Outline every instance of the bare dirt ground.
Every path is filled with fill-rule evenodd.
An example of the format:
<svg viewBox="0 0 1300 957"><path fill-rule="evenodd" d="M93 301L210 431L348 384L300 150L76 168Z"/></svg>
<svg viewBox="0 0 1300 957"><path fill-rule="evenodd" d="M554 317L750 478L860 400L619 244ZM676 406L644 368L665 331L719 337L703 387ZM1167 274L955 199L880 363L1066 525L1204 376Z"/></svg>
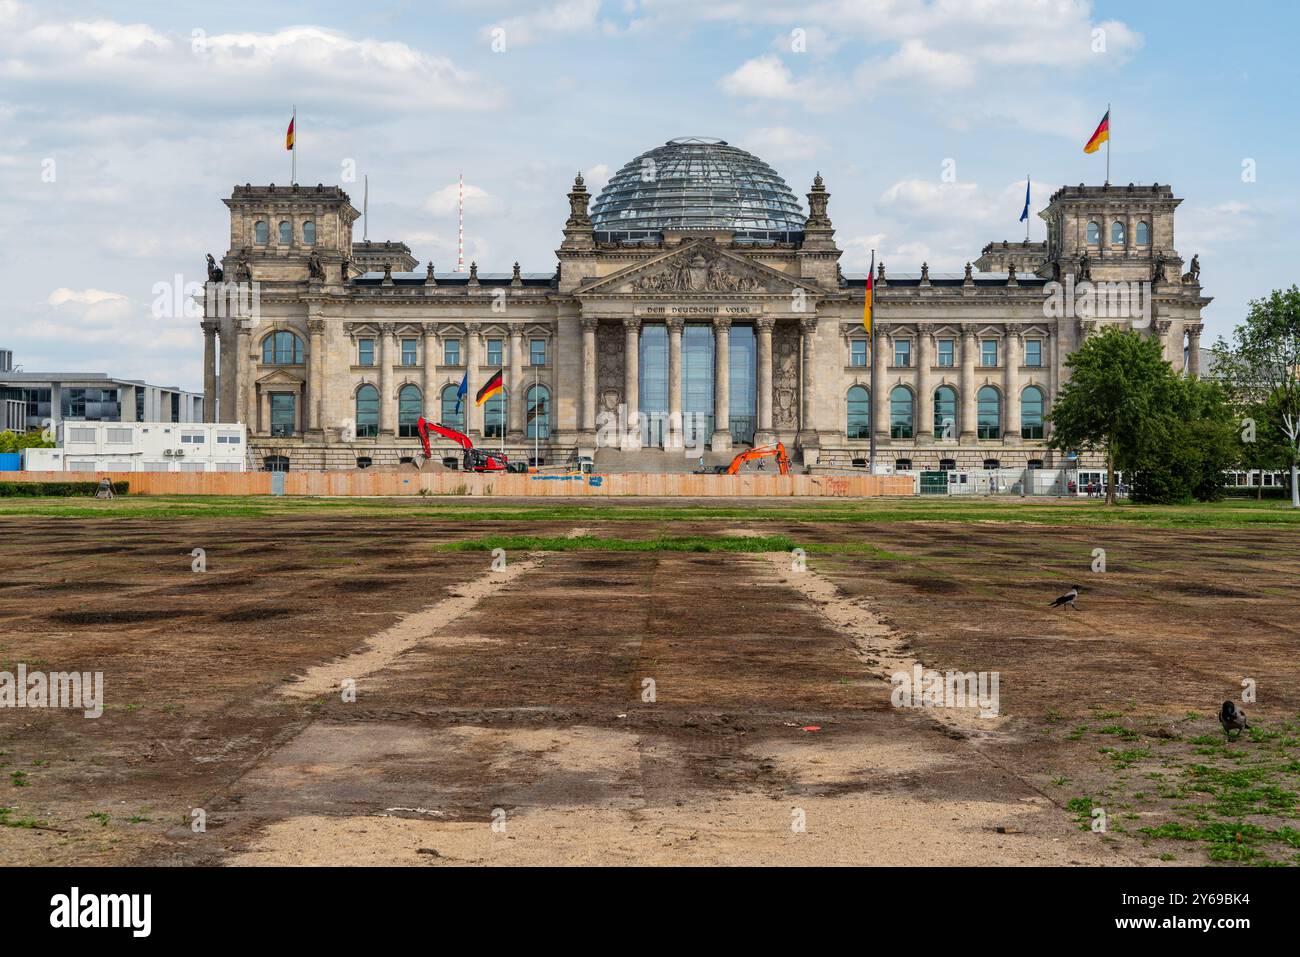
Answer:
<svg viewBox="0 0 1300 957"><path fill-rule="evenodd" d="M809 549L806 572L772 554L573 551L508 554L505 572L493 571L489 552L436 552L435 544L490 535L571 536L575 522L462 522L308 515L254 519L0 519L0 670L103 671L107 704L98 720L61 710L0 710L0 862L29 863L578 864L582 863L913 864L1114 864L1266 859L1284 864L1295 796L1270 778L1261 804L1234 819L1265 830L1228 841L1141 829L1206 818L1178 808L1229 796L1228 785L1189 766L1250 773L1294 745L1300 701L1300 554L1289 531L1185 531L977 525L711 521L584 523L581 534L645 540L666 532L731 540L782 533ZM913 659L931 668L1001 673L1001 713L995 718L891 707L889 674ZM1239 691L1244 676L1260 687L1251 721L1277 737L1222 746L1212 709ZM1086 586L1075 614L1048 612L1045 604L1073 580ZM193 547L207 549L208 571L190 571ZM1110 815L1106 833L1088 830L1092 809ZM1107 571L1090 572L1093 548L1107 549ZM198 808L207 830L191 829Z"/></svg>

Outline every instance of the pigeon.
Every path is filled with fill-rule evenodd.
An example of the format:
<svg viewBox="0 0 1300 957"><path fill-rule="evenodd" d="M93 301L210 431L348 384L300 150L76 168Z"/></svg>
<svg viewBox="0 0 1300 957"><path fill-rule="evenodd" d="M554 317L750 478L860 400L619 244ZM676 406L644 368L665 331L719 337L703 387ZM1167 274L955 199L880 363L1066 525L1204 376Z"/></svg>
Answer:
<svg viewBox="0 0 1300 957"><path fill-rule="evenodd" d="M1077 585L1072 585L1069 591L1058 597L1048 606L1053 608L1062 607L1077 609L1075 603L1081 586Z"/></svg>
<svg viewBox="0 0 1300 957"><path fill-rule="evenodd" d="M1237 708L1232 700L1224 700L1219 713L1219 720L1229 741L1232 737L1231 732L1236 729L1239 738L1242 731L1250 727L1247 722L1245 713Z"/></svg>

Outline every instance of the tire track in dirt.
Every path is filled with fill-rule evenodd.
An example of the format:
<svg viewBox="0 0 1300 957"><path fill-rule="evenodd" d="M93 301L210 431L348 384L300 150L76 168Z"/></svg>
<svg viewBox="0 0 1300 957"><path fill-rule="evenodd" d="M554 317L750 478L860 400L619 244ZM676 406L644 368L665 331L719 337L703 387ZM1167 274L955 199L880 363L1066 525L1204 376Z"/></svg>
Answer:
<svg viewBox="0 0 1300 957"><path fill-rule="evenodd" d="M317 665L295 680L279 688L277 693L290 698L303 699L338 691L344 679L359 679L383 669L398 657L452 622L471 611L483 600L500 591L543 562L548 553L531 553L527 559L507 563L501 571L490 570L477 578L461 584L451 596L404 617L393 625L369 637L361 649L347 656Z"/></svg>

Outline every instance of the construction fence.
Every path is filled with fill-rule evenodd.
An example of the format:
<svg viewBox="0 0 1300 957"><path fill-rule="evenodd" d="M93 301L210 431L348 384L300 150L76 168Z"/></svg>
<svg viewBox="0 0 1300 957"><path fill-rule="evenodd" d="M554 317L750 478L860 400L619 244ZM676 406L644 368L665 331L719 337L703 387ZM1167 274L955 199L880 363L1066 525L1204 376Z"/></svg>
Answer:
<svg viewBox="0 0 1300 957"><path fill-rule="evenodd" d="M77 479L105 478L128 483L130 495L192 495L237 496L268 495L361 497L418 495L523 497L608 496L673 497L867 497L915 495L916 483L909 475L698 475L674 473L559 474L481 474L458 472L346 470L328 471L223 473L123 472L79 473ZM66 481L66 472L0 472L0 482Z"/></svg>

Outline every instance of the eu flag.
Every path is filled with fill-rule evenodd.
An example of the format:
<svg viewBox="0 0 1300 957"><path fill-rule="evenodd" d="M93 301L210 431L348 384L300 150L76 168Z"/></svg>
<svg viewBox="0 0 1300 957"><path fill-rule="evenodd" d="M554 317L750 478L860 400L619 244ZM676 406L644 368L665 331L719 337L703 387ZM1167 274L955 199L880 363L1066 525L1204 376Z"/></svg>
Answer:
<svg viewBox="0 0 1300 957"><path fill-rule="evenodd" d="M466 397L468 389L468 373L466 372L460 384L456 394L456 413L459 414L462 407L462 400Z"/></svg>
<svg viewBox="0 0 1300 957"><path fill-rule="evenodd" d="M1030 181L1027 176L1025 203L1020 219L1020 221L1027 221L1029 216L1030 196Z"/></svg>

